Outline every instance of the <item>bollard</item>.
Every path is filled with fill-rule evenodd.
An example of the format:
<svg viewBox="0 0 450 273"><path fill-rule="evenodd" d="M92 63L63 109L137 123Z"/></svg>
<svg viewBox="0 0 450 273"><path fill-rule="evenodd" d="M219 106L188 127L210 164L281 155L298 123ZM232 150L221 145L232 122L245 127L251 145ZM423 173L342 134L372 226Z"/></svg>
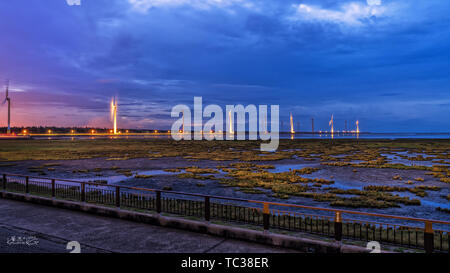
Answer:
<svg viewBox="0 0 450 273"><path fill-rule="evenodd" d="M120 187L118 186L116 186L116 195L115 193L116 199L116 207L119 208L120 208Z"/></svg>
<svg viewBox="0 0 450 273"><path fill-rule="evenodd" d="M156 191L156 209L157 213L161 213L161 193L160 191Z"/></svg>
<svg viewBox="0 0 450 273"><path fill-rule="evenodd" d="M424 242L424 246L426 253L433 253L434 245L434 233L431 222L426 221L425 223Z"/></svg>
<svg viewBox="0 0 450 273"><path fill-rule="evenodd" d="M3 180L2 178L3 184L3 189L6 190L6 182L7 184L6 174L3 174Z"/></svg>
<svg viewBox="0 0 450 273"><path fill-rule="evenodd" d="M82 183L81 186L81 201L84 202L85 202L86 198L84 197L86 197L85 192L85 183Z"/></svg>
<svg viewBox="0 0 450 273"><path fill-rule="evenodd" d="M52 198L55 198L56 194L55 183L55 179L52 179L51 182L51 188L52 194Z"/></svg>
<svg viewBox="0 0 450 273"><path fill-rule="evenodd" d="M30 177L26 176L25 183L25 193L28 194L29 192L29 178Z"/></svg>
<svg viewBox="0 0 450 273"><path fill-rule="evenodd" d="M206 221L210 221L210 198L209 196L205 196L205 209L204 213L205 215L205 219Z"/></svg>
<svg viewBox="0 0 450 273"><path fill-rule="evenodd" d="M341 241L342 239L342 221L341 212L337 212L339 211L335 212L335 222L334 226L335 238L336 241Z"/></svg>
<svg viewBox="0 0 450 273"><path fill-rule="evenodd" d="M269 204L267 203L263 203L263 224L264 230L266 233L269 229L270 223L270 215Z"/></svg>

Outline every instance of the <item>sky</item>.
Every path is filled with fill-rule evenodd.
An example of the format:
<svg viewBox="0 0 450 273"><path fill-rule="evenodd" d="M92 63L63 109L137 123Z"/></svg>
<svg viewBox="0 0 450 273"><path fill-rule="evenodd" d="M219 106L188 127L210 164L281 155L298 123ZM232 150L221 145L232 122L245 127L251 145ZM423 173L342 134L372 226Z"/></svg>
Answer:
<svg viewBox="0 0 450 273"><path fill-rule="evenodd" d="M334 115L335 129L342 130L347 119L350 130L359 119L361 131L380 132L450 132L450 6L446 0L191 0L16 0L0 2L0 99L4 97L3 83L9 78L13 126L67 126L110 127L109 102L114 95L118 98L119 128L169 129L175 119L170 117L171 108L178 104L193 104L193 96L202 96L204 104L218 104L224 108L228 104L280 105L280 117L285 131L288 127L289 113L293 113L296 131L310 131L310 120L314 117L316 129L327 130L330 117ZM0 126L6 126L6 104L0 106Z"/></svg>

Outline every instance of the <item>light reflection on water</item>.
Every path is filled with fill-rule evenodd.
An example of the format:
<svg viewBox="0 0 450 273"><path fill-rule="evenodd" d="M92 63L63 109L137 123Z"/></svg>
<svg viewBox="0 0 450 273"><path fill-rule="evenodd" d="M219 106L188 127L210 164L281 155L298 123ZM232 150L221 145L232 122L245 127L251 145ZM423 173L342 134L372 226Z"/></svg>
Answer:
<svg viewBox="0 0 450 273"><path fill-rule="evenodd" d="M450 203L443 199L441 199L437 196L429 196L424 198L418 197L411 193L405 192L393 193L394 195L407 196L411 198L416 198L421 201L422 205L418 207L410 207L402 205L402 208L396 208L380 211L387 214L393 213L398 214L402 212L409 214L412 208L417 213L412 216L419 217L425 217L421 214L428 215L430 212L429 218L446 217L434 210L438 207L450 209ZM143 175L152 175L156 176L167 175L176 175L180 173L185 173L184 169L177 173L167 172L163 170L141 170L139 171L132 171L133 176L117 175L79 179L76 180L82 181L107 180L109 185L131 185L126 182L130 182L132 186L134 182L139 180L134 177L136 174ZM270 169L266 171L277 173L278 172L285 172L291 170L317 166L320 163L306 163L304 164L275 164L275 169ZM340 180L335 180L334 184L326 185L322 187L328 187L342 189L344 190L353 189L363 190L363 185L354 181ZM303 198L293 197L285 201L286 203L305 204ZM314 178L318 177L317 173L301 175L310 178ZM352 210L369 211L378 211L375 209L362 209L354 209ZM325 202L320 204L316 204L315 206L329 207ZM104 188L101 186L96 187L90 187L89 190ZM356 195L338 195L342 197L353 197ZM148 187L153 187L152 182L149 181ZM262 198L259 194L255 199ZM147 180L141 179L143 183ZM271 197L265 197L261 199L266 199ZM200 190L196 193L202 193ZM439 192L440 196L443 192Z"/></svg>
<svg viewBox="0 0 450 273"><path fill-rule="evenodd" d="M154 176L159 175L173 175L178 174L185 173L185 170L180 170L180 172L167 172L163 170L148 170L146 171L132 171L132 176L121 175L105 176L97 177L99 176L88 178L77 179L78 181L87 182L91 182L102 180L107 181L108 186L109 185L116 184L130 179L134 179L134 176L138 174L141 175L150 175Z"/></svg>
<svg viewBox="0 0 450 273"><path fill-rule="evenodd" d="M433 157L433 155L429 155L422 153L416 153L400 152L396 152L392 154L385 154L381 153L380 156L385 156L388 160L389 163L394 164L402 164L408 166L424 166L431 167L434 165L449 165L450 163L438 163L434 162L431 160L425 160L421 161L417 160L408 160L410 159L400 157L399 155L411 157L416 157L414 156L422 155L424 158L429 157Z"/></svg>

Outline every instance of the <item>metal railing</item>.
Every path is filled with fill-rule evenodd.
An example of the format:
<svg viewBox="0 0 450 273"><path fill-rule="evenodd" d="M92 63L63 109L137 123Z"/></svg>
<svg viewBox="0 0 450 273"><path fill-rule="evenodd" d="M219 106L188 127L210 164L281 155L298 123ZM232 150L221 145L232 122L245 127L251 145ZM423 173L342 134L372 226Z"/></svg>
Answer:
<svg viewBox="0 0 450 273"><path fill-rule="evenodd" d="M424 249L427 253L436 252L450 252L449 241L449 235L450 231L442 229L434 229L433 225L447 228L450 224L446 221L416 218L355 211L253 200L163 190L142 188L58 179L46 178L12 174L3 174L1 185L3 191L17 192L54 198L98 204L106 206L141 211L148 211L193 217L203 219L207 221L213 220L225 222L236 222L248 225L262 226L265 232L271 228L311 233L328 236L340 242L343 238L364 241L378 241L386 244ZM354 217L355 219L343 217L343 215ZM411 223L405 226L405 222Z"/></svg>

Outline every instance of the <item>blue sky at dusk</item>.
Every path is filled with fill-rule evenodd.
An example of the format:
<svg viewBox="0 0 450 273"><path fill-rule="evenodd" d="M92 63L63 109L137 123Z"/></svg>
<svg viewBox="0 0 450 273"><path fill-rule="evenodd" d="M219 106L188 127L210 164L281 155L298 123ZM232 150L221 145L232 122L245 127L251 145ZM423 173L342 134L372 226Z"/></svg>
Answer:
<svg viewBox="0 0 450 273"><path fill-rule="evenodd" d="M447 0L195 0L81 0L81 5L68 5L65 0L13 0L0 2L0 82L10 79L13 108L13 126L51 125L60 126L109 126L109 100L117 94L119 103L119 127L169 129L174 119L170 118L170 109L177 104L193 104L193 96L203 96L204 104L217 104L224 107L228 104L279 104L281 117L287 130L290 111L300 123L301 131L310 130L310 118L315 117L316 128L326 130L330 116L334 113L336 129L343 129L345 119L351 124L359 118L361 130L376 132L450 132L450 6ZM0 106L0 126L6 126L6 106Z"/></svg>

